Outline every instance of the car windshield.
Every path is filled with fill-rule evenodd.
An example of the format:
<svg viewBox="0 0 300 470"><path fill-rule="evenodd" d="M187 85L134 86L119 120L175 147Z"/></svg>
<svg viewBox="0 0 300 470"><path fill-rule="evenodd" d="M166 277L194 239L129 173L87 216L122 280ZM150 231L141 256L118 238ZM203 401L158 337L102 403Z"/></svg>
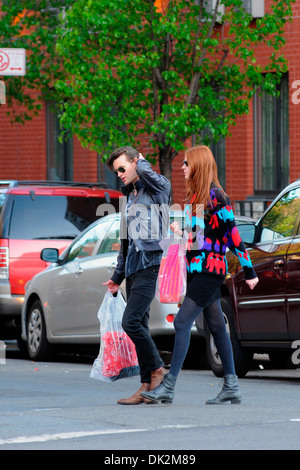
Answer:
<svg viewBox="0 0 300 470"><path fill-rule="evenodd" d="M10 234L10 238L17 239L73 239L99 217L96 215L97 209L100 205L106 203L105 198L93 197L50 196L28 195L18 195L14 197L13 215L11 221ZM112 199L111 204L115 203Z"/></svg>

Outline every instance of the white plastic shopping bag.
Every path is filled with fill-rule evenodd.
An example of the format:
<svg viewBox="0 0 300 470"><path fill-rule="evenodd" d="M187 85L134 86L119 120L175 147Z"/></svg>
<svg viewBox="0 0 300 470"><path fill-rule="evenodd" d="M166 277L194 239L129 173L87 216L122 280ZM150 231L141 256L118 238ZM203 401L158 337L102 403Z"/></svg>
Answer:
<svg viewBox="0 0 300 470"><path fill-rule="evenodd" d="M122 328L122 317L126 304L120 291L119 290L116 296L107 291L104 298L97 315L100 323L100 334L101 340L99 354L93 364L90 377L104 381L110 382L123 378L138 375L140 371L134 344Z"/></svg>

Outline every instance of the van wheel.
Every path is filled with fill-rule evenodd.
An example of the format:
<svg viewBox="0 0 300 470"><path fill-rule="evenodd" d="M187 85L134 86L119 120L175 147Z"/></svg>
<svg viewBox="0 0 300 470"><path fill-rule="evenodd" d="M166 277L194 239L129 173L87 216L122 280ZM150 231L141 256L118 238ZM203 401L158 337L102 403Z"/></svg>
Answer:
<svg viewBox="0 0 300 470"><path fill-rule="evenodd" d="M239 377L245 377L251 366L253 357L253 353L241 347L236 331L233 312L231 306L230 299L226 298L221 298L220 301L227 332L231 340L234 358L236 373ZM206 348L207 358L210 368L217 377L223 377L224 373L223 366L212 336L207 327L206 334Z"/></svg>
<svg viewBox="0 0 300 470"><path fill-rule="evenodd" d="M46 337L46 330L44 316L42 306L40 301L36 300L33 304L30 310L27 323L27 346L29 357L33 360L39 361L43 361L50 358L51 353L51 349Z"/></svg>

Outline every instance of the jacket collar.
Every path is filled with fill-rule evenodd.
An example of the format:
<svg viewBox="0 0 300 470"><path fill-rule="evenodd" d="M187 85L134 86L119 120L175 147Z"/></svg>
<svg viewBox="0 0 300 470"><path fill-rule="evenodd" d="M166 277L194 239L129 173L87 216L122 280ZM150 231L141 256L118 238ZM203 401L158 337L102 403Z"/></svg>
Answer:
<svg viewBox="0 0 300 470"><path fill-rule="evenodd" d="M134 183L136 184L131 183L128 185L121 187L121 190L124 195L127 196L132 192L134 188L138 191L140 190L140 189L143 185L140 179L139 179Z"/></svg>

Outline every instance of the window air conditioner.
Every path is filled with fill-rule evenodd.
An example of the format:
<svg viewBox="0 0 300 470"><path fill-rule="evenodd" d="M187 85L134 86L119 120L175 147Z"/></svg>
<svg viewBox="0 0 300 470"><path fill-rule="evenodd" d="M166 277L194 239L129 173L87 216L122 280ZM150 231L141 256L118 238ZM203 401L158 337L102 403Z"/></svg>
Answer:
<svg viewBox="0 0 300 470"><path fill-rule="evenodd" d="M247 13L251 14L253 18L259 18L263 17L265 13L264 10L264 0L242 0L243 6Z"/></svg>
<svg viewBox="0 0 300 470"><path fill-rule="evenodd" d="M204 2L204 6L206 10L208 13L213 14L216 7L217 1L218 0L205 0ZM218 13L216 19L217 22L222 22L222 17L224 14L225 13L225 9L223 4L219 4L218 9ZM195 4L198 5L200 5L200 0L195 0Z"/></svg>

